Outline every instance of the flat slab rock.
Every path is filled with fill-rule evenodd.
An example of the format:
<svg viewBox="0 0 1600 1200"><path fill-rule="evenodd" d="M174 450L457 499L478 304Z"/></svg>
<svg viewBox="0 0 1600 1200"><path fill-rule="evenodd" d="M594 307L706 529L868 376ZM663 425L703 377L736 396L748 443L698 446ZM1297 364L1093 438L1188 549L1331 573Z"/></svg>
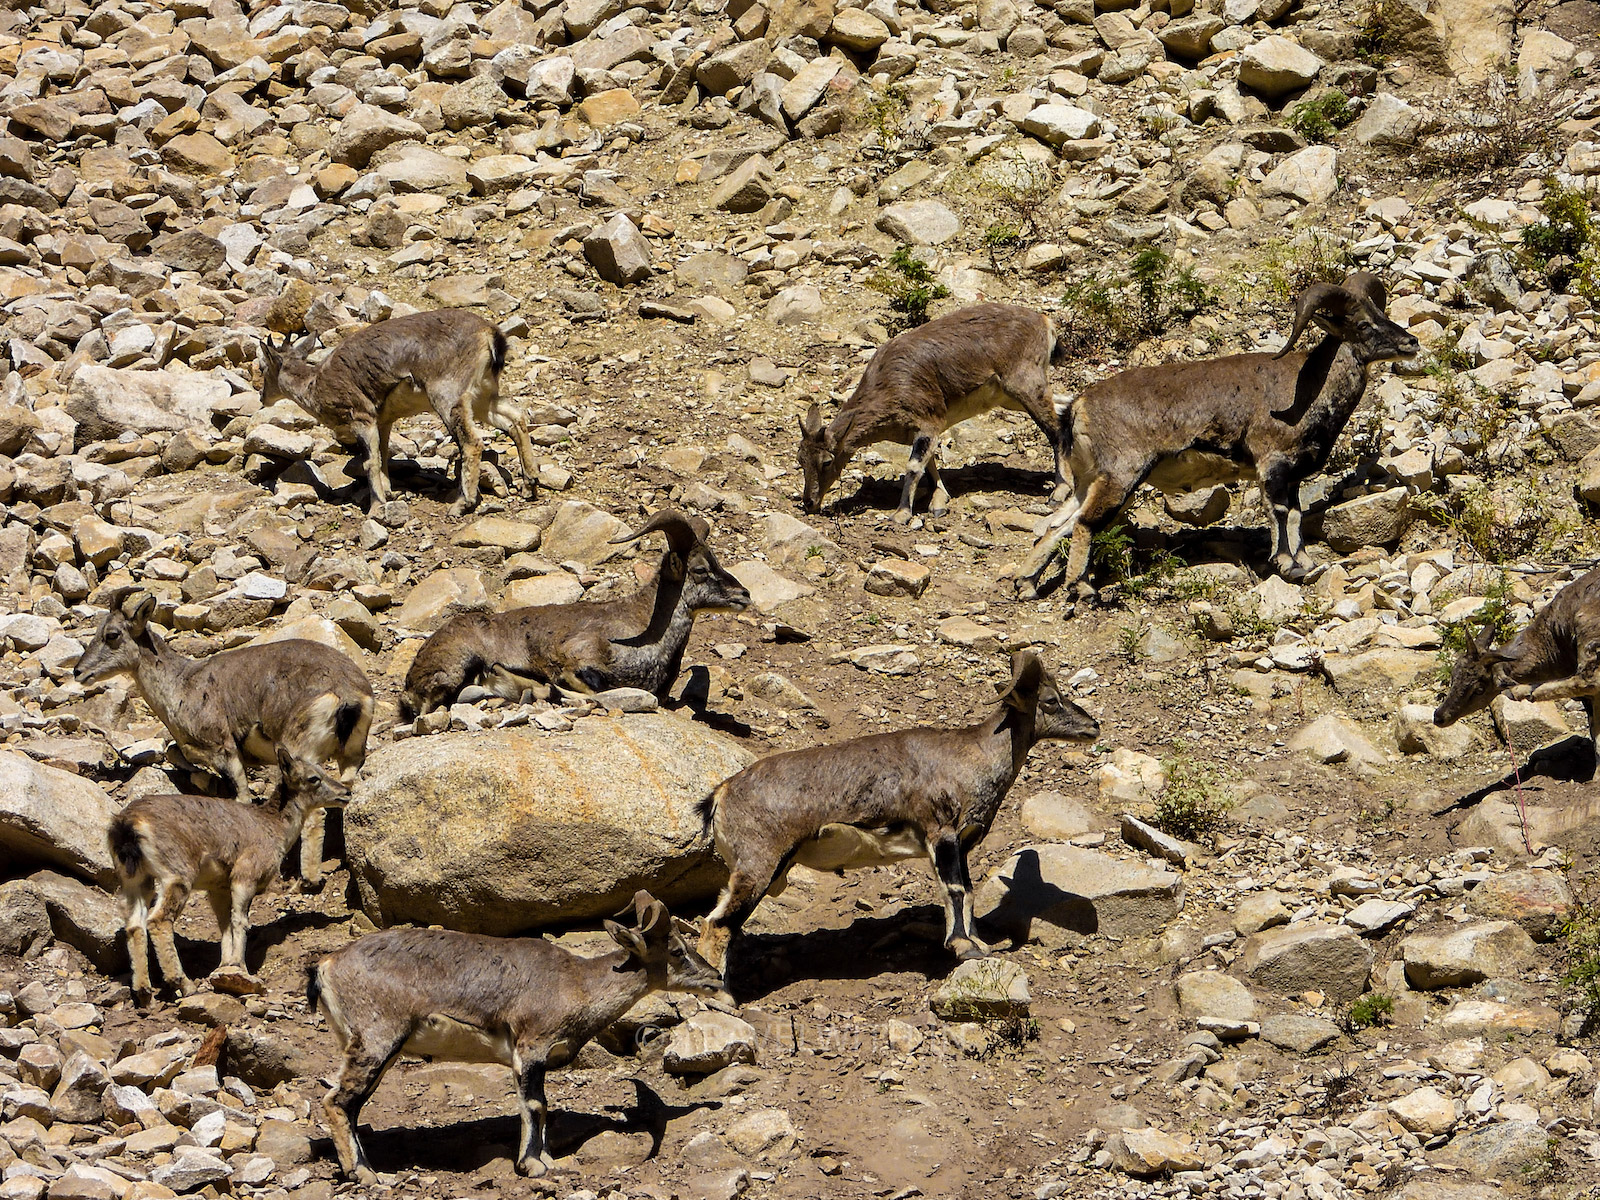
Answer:
<svg viewBox="0 0 1600 1200"><path fill-rule="evenodd" d="M1513 973L1534 954L1535 944L1524 929L1510 921L1489 921L1408 936L1401 944L1407 981L1414 988L1425 990L1476 983L1491 977Z"/></svg>
<svg viewBox="0 0 1600 1200"><path fill-rule="evenodd" d="M1032 1003L1028 977L1019 966L998 957L962 962L940 986L929 1003L936 1015L949 1020L968 1021L996 1018L1026 1016Z"/></svg>
<svg viewBox="0 0 1600 1200"><path fill-rule="evenodd" d="M980 925L1022 939L1035 935L1043 936L1051 926L1081 934L1101 933L1119 937L1142 937L1161 931L1182 909L1186 886L1180 874L1069 845L1049 844L1022 848L988 878L978 890L974 911Z"/></svg>
<svg viewBox="0 0 1600 1200"><path fill-rule="evenodd" d="M1242 962L1246 977L1254 984L1285 995L1317 989L1338 1003L1353 999L1363 991L1375 956L1372 949L1357 933L1346 926L1323 923L1308 923L1277 928L1257 933L1248 940Z"/></svg>
<svg viewBox="0 0 1600 1200"><path fill-rule="evenodd" d="M1340 1028L1331 1022L1320 1018L1295 1014L1279 1014L1265 1018L1261 1023L1261 1039L1281 1049L1302 1054L1311 1053L1337 1040L1340 1036Z"/></svg>

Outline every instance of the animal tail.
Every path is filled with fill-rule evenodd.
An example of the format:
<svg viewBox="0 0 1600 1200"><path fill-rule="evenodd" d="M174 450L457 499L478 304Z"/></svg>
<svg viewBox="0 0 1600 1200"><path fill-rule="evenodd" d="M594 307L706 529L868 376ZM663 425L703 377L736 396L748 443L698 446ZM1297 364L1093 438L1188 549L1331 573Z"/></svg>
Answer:
<svg viewBox="0 0 1600 1200"><path fill-rule="evenodd" d="M708 835L711 829L718 799L722 789L721 785L709 792L697 802L695 811L701 819L703 835Z"/></svg>
<svg viewBox="0 0 1600 1200"><path fill-rule="evenodd" d="M117 816L112 819L111 828L106 831L106 842L111 848L111 857L115 859L118 871L131 878L139 873L140 868L144 866L144 848L139 845L139 835L132 822Z"/></svg>
<svg viewBox="0 0 1600 1200"><path fill-rule="evenodd" d="M320 963L313 963L307 968L306 997L308 1011L315 1013L321 996Z"/></svg>
<svg viewBox="0 0 1600 1200"><path fill-rule="evenodd" d="M491 363L491 369L496 378L500 375L505 365L508 352L508 341L505 334L498 328L492 330Z"/></svg>
<svg viewBox="0 0 1600 1200"><path fill-rule="evenodd" d="M339 706L334 715L334 729L336 738L341 745L348 741L360 722L363 715L365 706L360 701L346 701Z"/></svg>
<svg viewBox="0 0 1600 1200"><path fill-rule="evenodd" d="M1069 351L1065 342L1060 338L1054 321L1049 321L1048 330L1051 343L1049 362L1057 366L1066 361L1069 356Z"/></svg>

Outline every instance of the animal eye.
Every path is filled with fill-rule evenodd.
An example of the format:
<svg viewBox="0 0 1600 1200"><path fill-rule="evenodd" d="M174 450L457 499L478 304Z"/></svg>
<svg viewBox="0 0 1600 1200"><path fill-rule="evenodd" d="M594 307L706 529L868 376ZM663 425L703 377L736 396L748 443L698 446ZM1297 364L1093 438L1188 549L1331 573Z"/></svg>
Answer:
<svg viewBox="0 0 1600 1200"><path fill-rule="evenodd" d="M123 637L120 631L112 630L106 636L106 642L110 645L118 645Z"/></svg>

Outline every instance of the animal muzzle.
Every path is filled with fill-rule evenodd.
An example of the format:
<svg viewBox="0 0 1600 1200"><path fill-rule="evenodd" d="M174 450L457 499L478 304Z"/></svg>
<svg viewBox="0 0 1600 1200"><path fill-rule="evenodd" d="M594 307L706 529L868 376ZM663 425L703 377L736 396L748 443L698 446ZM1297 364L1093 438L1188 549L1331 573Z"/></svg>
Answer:
<svg viewBox="0 0 1600 1200"><path fill-rule="evenodd" d="M1454 714L1447 714L1446 709L1442 705L1435 709L1432 718L1432 723L1437 727L1447 727L1453 724L1456 718Z"/></svg>

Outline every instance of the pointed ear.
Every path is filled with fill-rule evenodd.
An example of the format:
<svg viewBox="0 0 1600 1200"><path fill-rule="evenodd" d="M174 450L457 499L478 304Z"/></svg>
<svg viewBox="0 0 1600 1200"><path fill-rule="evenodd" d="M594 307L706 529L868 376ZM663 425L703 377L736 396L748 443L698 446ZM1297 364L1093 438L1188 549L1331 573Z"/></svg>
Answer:
<svg viewBox="0 0 1600 1200"><path fill-rule="evenodd" d="M148 621L155 611L156 605L155 597L147 592L140 592L125 598L121 607L123 615L129 622L135 636L141 636L144 632Z"/></svg>
<svg viewBox="0 0 1600 1200"><path fill-rule="evenodd" d="M802 435L809 439L814 439L823 430L823 423L819 406L814 401L809 407L804 418L800 419L800 426Z"/></svg>
<svg viewBox="0 0 1600 1200"><path fill-rule="evenodd" d="M1473 648L1480 654L1486 653L1489 649L1492 642L1493 632L1490 626L1485 624L1472 639Z"/></svg>
<svg viewBox="0 0 1600 1200"><path fill-rule="evenodd" d="M296 773L297 765L295 760L285 747L278 745L276 752L276 757L279 768L286 779L290 777Z"/></svg>
<svg viewBox="0 0 1600 1200"><path fill-rule="evenodd" d="M645 941L638 931L626 928L614 921L606 920L603 924L606 932L620 947L637 957L645 958L647 949Z"/></svg>

